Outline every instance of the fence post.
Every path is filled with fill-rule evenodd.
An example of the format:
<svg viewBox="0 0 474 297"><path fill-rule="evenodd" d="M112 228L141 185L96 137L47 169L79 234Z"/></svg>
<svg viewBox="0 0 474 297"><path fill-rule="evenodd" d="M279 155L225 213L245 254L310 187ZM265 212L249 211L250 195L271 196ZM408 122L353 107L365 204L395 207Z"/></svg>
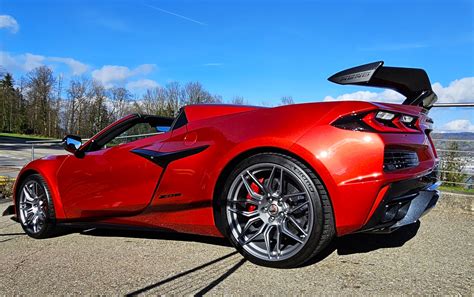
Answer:
<svg viewBox="0 0 474 297"><path fill-rule="evenodd" d="M31 161L33 161L35 157L34 150L34 144L32 144L31 149Z"/></svg>

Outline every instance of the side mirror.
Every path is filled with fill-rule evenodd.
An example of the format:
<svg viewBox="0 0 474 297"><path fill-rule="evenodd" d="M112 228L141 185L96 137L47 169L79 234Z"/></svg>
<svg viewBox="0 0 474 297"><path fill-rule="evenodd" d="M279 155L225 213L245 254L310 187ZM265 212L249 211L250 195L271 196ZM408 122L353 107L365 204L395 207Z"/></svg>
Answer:
<svg viewBox="0 0 474 297"><path fill-rule="evenodd" d="M72 135L68 135L64 137L63 142L63 146L65 150L74 154L76 154L82 144L82 141L80 137L78 136Z"/></svg>

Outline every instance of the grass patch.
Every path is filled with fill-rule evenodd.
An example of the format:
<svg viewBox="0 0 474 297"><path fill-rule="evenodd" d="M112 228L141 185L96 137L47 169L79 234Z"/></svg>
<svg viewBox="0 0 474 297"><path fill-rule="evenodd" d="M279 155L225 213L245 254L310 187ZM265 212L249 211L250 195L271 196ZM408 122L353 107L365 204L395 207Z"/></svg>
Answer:
<svg viewBox="0 0 474 297"><path fill-rule="evenodd" d="M0 137L10 137L24 139L29 139L46 140L50 140L53 138L50 138L38 135L19 134L17 133L0 133Z"/></svg>
<svg viewBox="0 0 474 297"><path fill-rule="evenodd" d="M439 190L449 192L460 193L465 194L469 194L474 195L474 189L467 189L463 187L459 186L445 186L443 185L439 187Z"/></svg>

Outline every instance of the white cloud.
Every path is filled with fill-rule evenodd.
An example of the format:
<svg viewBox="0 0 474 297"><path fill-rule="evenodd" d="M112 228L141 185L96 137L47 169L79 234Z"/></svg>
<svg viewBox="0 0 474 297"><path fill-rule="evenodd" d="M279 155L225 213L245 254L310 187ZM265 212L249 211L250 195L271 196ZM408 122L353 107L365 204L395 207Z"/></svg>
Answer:
<svg viewBox="0 0 474 297"><path fill-rule="evenodd" d="M152 64L143 64L133 69L124 66L110 65L106 65L99 69L92 71L92 78L102 83L106 88L110 88L116 85L122 85L126 84L128 79L137 76L144 75L148 74L156 68L156 66Z"/></svg>
<svg viewBox="0 0 474 297"><path fill-rule="evenodd" d="M474 102L474 77L467 77L451 82L448 86L444 87L439 83L433 83L432 87L434 91L438 96L439 100L438 103L451 103Z"/></svg>
<svg viewBox="0 0 474 297"><path fill-rule="evenodd" d="M8 15L0 15L0 29L6 29L10 30L11 33L17 33L19 29L19 26L17 22L12 16Z"/></svg>
<svg viewBox="0 0 474 297"><path fill-rule="evenodd" d="M32 70L43 65L48 65L53 66L58 64L63 64L70 68L72 75L80 75L86 72L89 67L85 64L72 58L60 57L50 57L39 55L29 53L16 55L12 55L9 53L0 51L0 64L8 70L11 71L22 71L27 72Z"/></svg>
<svg viewBox="0 0 474 297"><path fill-rule="evenodd" d="M126 84L126 87L131 90L143 90L155 88L159 86L159 85L156 81L149 79L139 79L141 80L132 81Z"/></svg>
<svg viewBox="0 0 474 297"><path fill-rule="evenodd" d="M344 94L336 97L328 96L324 97L324 101L347 101L351 100L364 101L378 101L389 102L393 103L400 102L404 97L398 93L392 90L385 90L380 93L368 91L356 91L358 92Z"/></svg>
<svg viewBox="0 0 474 297"><path fill-rule="evenodd" d="M156 65L152 64L141 64L143 65L139 65L139 66L132 70L132 75L145 75L151 73L154 69L155 71Z"/></svg>
<svg viewBox="0 0 474 297"><path fill-rule="evenodd" d="M55 57L51 57L47 59L50 61L57 62L65 64L71 69L72 73L72 75L80 75L86 72L89 68L89 66L83 63L72 58Z"/></svg>
<svg viewBox="0 0 474 297"><path fill-rule="evenodd" d="M433 84L432 87L434 91L438 96L438 103L451 103L474 102L474 77L467 77L451 82L448 86L444 87L438 82ZM328 96L324 97L324 101L342 101L349 100L374 101L396 103L401 103L404 97L393 90L385 90L381 92L359 91L352 93L347 93L336 97Z"/></svg>
<svg viewBox="0 0 474 297"><path fill-rule="evenodd" d="M28 53L24 55L24 62L23 66L26 71L29 71L34 69L35 68L42 66L45 59L45 57L40 55L36 55Z"/></svg>
<svg viewBox="0 0 474 297"><path fill-rule="evenodd" d="M12 55L7 52L0 51L0 64L6 69L10 71L29 71L44 64L45 56L31 54L29 53L17 55Z"/></svg>
<svg viewBox="0 0 474 297"><path fill-rule="evenodd" d="M459 120L454 120L445 124L442 130L446 132L450 132L454 131L459 132L474 132L474 125L470 120L462 119L457 119Z"/></svg>

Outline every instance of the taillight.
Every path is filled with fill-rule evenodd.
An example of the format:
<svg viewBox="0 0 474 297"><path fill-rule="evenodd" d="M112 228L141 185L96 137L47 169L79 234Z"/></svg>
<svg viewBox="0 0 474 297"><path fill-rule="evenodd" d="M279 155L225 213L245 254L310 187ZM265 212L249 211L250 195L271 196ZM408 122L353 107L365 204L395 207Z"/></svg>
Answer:
<svg viewBox="0 0 474 297"><path fill-rule="evenodd" d="M418 133L421 131L419 127L419 118L415 116L404 114L388 111L379 110L358 114L353 114L341 117L332 123L333 126L343 129L357 131L375 132L396 133Z"/></svg>

